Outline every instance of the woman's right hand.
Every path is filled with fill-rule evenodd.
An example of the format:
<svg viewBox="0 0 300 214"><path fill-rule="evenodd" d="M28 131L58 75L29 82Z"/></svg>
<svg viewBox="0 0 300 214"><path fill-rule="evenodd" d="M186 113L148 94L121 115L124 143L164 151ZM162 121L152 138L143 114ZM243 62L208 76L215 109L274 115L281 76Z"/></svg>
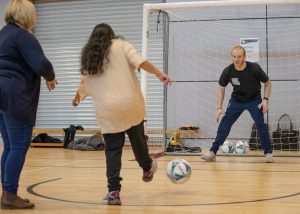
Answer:
<svg viewBox="0 0 300 214"><path fill-rule="evenodd" d="M80 96L78 92L77 92L74 98L73 97L72 106L74 106L74 107L78 106L79 102L80 104Z"/></svg>
<svg viewBox="0 0 300 214"><path fill-rule="evenodd" d="M160 72L157 76L161 82L167 85L171 85L172 80L171 80L167 74L161 72L161 74Z"/></svg>
<svg viewBox="0 0 300 214"><path fill-rule="evenodd" d="M55 79L51 81L46 81L46 84L49 91L53 90L56 86L58 83L56 79Z"/></svg>

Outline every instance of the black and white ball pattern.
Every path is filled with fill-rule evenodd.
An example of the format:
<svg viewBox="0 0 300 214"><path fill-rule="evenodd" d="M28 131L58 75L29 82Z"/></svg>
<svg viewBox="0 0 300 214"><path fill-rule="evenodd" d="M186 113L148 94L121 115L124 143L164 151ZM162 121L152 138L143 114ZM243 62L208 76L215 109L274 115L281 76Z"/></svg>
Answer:
<svg viewBox="0 0 300 214"><path fill-rule="evenodd" d="M190 179L192 171L190 164L187 161L183 159L174 159L168 163L167 170L167 175L172 182L176 184L180 184L184 183Z"/></svg>

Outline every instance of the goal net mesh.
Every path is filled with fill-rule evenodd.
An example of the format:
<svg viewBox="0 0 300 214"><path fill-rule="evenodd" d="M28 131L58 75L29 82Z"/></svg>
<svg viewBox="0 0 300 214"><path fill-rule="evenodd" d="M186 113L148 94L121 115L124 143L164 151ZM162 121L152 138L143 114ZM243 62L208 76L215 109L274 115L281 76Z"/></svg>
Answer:
<svg viewBox="0 0 300 214"><path fill-rule="evenodd" d="M155 96L162 96L156 107L151 106L147 121L147 129L161 129L163 133L149 134L152 141L161 141L165 150L172 153L172 150L167 150L170 144L179 144L174 150L174 154L183 152L193 154L199 150L187 149L200 147L203 153L208 150L215 138L218 126L214 119L217 107L217 95L218 81L223 69L231 63L230 49L236 45L243 45L247 52L247 60L259 63L272 82L272 90L269 102L269 111L265 115L265 121L268 126L271 140L274 145L273 132L279 127L283 130L289 130L291 122L295 131L300 129L300 27L300 4L276 5L248 6L234 6L195 8L174 8L159 10L151 10L149 14L148 31L148 58L157 62L156 65L170 76L173 81L172 86L165 88L153 77L149 77L147 81L147 103ZM250 139L254 121L246 110L233 126L227 139L235 144L239 139L247 143ZM281 142L282 145L276 145L275 155L299 155L299 142L291 142L287 146L285 142ZM233 88L229 83L226 89L223 107L225 112ZM254 155L263 154L258 146L250 145L251 150L244 154ZM278 121L283 114L288 114L291 120L285 117ZM200 130L179 130L180 128L187 129L193 128ZM262 97L264 92L264 88L262 83Z"/></svg>

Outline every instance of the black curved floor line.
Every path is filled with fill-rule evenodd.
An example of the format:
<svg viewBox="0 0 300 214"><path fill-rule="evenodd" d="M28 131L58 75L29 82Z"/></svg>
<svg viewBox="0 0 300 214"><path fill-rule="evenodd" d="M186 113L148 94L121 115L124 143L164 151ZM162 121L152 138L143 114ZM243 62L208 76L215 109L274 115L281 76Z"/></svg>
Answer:
<svg viewBox="0 0 300 214"><path fill-rule="evenodd" d="M68 200L56 198L51 197L40 194L34 191L34 189L35 187L45 183L47 183L55 181L62 179L63 178L55 178L57 179L53 179L37 183L34 184L29 186L28 188L27 186L27 192L28 192L33 195L43 198L53 200L65 202L75 203L88 204L99 204L101 203L89 202L84 202Z"/></svg>
<svg viewBox="0 0 300 214"><path fill-rule="evenodd" d="M229 205L236 204L251 203L267 201L275 200L292 197L296 196L300 196L300 192L296 193L287 195L269 198L252 200L240 201L228 202L224 202L204 203L182 204L167 204L169 205L163 204L155 204L151 205L147 204L139 204L133 205L135 204L130 205L122 204L122 206L134 206L139 207L143 206L148 207L159 206L163 207L176 206L199 206L220 205ZM43 195L36 192L34 190L35 187L45 183L47 183L55 181L62 179L63 178L55 178L57 179L53 179L44 181L30 185L27 189L29 193L42 198L59 201L73 203L84 204L88 204L101 205L101 203L92 202L76 201L63 199L55 198Z"/></svg>

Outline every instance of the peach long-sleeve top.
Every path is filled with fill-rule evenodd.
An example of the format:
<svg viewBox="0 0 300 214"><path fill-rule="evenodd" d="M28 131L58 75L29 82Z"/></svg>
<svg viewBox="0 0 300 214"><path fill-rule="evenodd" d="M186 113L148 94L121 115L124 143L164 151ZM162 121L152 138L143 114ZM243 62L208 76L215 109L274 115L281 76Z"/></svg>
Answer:
<svg viewBox="0 0 300 214"><path fill-rule="evenodd" d="M124 40L114 39L110 48L108 58L108 62L105 63L103 74L91 75L82 75L78 90L81 100L85 99L87 96L91 96L93 99L96 112L97 121L99 122L100 128L102 133L116 133L124 131L142 122L145 116L145 104L138 79L136 75L136 70L146 59L140 55L130 43Z"/></svg>

